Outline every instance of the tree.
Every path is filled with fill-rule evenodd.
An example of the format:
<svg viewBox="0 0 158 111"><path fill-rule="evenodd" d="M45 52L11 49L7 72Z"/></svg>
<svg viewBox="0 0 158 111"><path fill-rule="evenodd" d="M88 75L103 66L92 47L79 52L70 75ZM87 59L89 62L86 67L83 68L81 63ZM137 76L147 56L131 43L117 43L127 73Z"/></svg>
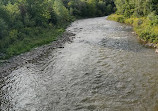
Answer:
<svg viewBox="0 0 158 111"><path fill-rule="evenodd" d="M1 18L0 19L0 39L4 38L7 33L7 29L8 27L4 20Z"/></svg>
<svg viewBox="0 0 158 111"><path fill-rule="evenodd" d="M139 17L140 16L148 16L150 13L155 12L155 14L158 14L158 1L156 0L115 0L115 2L117 9L117 13L120 14L124 15L126 17L135 16Z"/></svg>
<svg viewBox="0 0 158 111"><path fill-rule="evenodd" d="M53 9L57 16L57 20L61 23L65 22L69 22L70 20L70 16L69 12L63 4L61 0L55 0L53 5Z"/></svg>
<svg viewBox="0 0 158 111"><path fill-rule="evenodd" d="M96 7L96 0L89 0L87 1L88 5L88 16L90 17L94 17L96 14L96 10L97 12Z"/></svg>

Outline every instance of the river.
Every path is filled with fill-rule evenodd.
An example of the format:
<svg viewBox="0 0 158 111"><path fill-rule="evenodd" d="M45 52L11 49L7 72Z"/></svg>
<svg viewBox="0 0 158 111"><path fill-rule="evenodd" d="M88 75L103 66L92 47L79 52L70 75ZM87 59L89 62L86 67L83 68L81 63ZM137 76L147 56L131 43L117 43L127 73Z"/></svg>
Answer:
<svg viewBox="0 0 158 111"><path fill-rule="evenodd" d="M156 55L153 49L147 48L140 44L136 36L133 32L132 27L124 24L106 20L106 16L97 18L78 20L72 23L70 27L68 27L66 31L76 34L72 43L66 43L63 48L54 49L48 56L36 62L29 63L17 68L5 77L0 77L1 82L0 97L0 106L1 111L158 111L158 55Z"/></svg>

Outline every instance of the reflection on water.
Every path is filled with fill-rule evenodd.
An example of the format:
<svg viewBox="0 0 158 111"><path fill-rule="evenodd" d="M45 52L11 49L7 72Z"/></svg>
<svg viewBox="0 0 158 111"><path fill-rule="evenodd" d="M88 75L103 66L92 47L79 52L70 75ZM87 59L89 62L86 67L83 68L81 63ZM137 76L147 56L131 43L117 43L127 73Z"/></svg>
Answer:
<svg viewBox="0 0 158 111"><path fill-rule="evenodd" d="M0 78L0 106L1 111L158 111L158 62L158 56L154 52L154 50L145 48L139 44L136 38L132 33L132 28L129 26L111 21L107 21L104 16L100 18L95 18L75 21L67 30L76 34L74 42L70 44L65 44L65 49L56 49L46 58L36 63L29 63L15 70L7 76Z"/></svg>

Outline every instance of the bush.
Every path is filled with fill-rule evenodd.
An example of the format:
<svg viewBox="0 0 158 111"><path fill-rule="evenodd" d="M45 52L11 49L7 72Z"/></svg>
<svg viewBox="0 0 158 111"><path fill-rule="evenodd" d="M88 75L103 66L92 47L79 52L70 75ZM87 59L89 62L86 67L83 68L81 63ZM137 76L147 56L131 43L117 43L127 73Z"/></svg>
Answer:
<svg viewBox="0 0 158 111"><path fill-rule="evenodd" d="M122 15L113 14L109 16L108 19L111 20L112 20L123 23L125 20L124 16Z"/></svg>
<svg viewBox="0 0 158 111"><path fill-rule="evenodd" d="M6 37L8 27L4 20L0 18L0 39L4 38L5 35Z"/></svg>
<svg viewBox="0 0 158 111"><path fill-rule="evenodd" d="M154 21L158 20L154 18L156 17L155 16L151 16L151 15L146 18L145 17L137 18L136 17L128 18L123 17L123 15L122 15L112 14L114 15L110 15L108 18L108 19L120 22L122 23L122 21L125 23L132 25L134 27L134 31L136 31L136 32L140 38L141 39L147 42L156 43L154 44L158 43L158 25L154 25L153 26L153 21L156 24L158 23Z"/></svg>
<svg viewBox="0 0 158 111"><path fill-rule="evenodd" d="M125 19L125 23L128 24L133 25L134 19L135 18L128 18L130 19Z"/></svg>
<svg viewBox="0 0 158 111"><path fill-rule="evenodd" d="M9 34L10 44L14 42L18 39L18 31L15 29L14 29L10 31Z"/></svg>
<svg viewBox="0 0 158 111"><path fill-rule="evenodd" d="M152 22L150 22L152 26L153 24L155 27L158 23L158 15L154 15L156 14L153 12L151 13L146 17Z"/></svg>

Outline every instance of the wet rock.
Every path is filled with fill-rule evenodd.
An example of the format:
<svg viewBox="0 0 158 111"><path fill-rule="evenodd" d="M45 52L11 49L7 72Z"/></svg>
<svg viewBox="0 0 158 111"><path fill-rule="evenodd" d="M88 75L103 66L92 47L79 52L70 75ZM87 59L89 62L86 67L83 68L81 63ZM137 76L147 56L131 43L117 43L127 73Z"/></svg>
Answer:
<svg viewBox="0 0 158 111"><path fill-rule="evenodd" d="M10 61L6 60L0 60L0 63L8 63Z"/></svg>
<svg viewBox="0 0 158 111"><path fill-rule="evenodd" d="M156 49L155 52L156 53L158 54L158 49Z"/></svg>
<svg viewBox="0 0 158 111"><path fill-rule="evenodd" d="M65 48L63 46L59 46L58 48Z"/></svg>

